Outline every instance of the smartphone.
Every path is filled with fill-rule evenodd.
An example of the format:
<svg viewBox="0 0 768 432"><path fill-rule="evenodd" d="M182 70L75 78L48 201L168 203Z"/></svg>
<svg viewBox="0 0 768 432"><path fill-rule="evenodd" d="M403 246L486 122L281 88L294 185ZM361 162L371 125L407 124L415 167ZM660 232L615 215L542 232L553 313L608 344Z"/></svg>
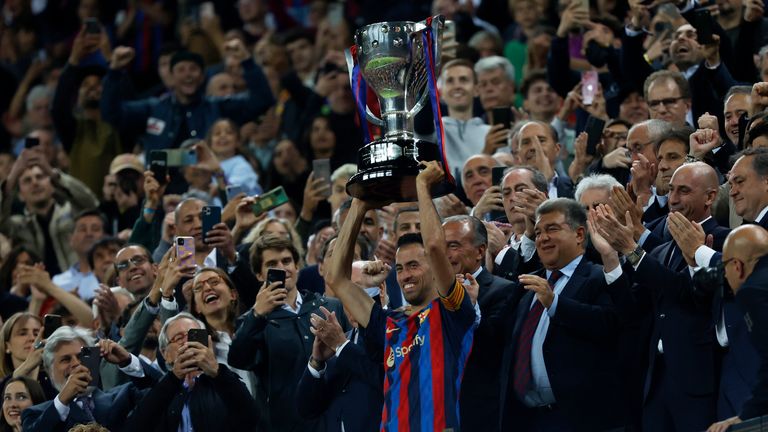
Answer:
<svg viewBox="0 0 768 432"><path fill-rule="evenodd" d="M200 4L199 10L199 14L201 18L210 18L215 16L215 11L213 2L208 1Z"/></svg>
<svg viewBox="0 0 768 432"><path fill-rule="evenodd" d="M594 101L598 88L598 75L597 71L593 70L583 71L581 80L582 86L581 88L582 102L585 105L591 105Z"/></svg>
<svg viewBox="0 0 768 432"><path fill-rule="evenodd" d="M510 107L506 106L507 107L497 107L493 108L491 113L492 117L492 125L500 124L504 125L504 129L510 129L512 124L512 113Z"/></svg>
<svg viewBox="0 0 768 432"><path fill-rule="evenodd" d="M504 166L495 166L493 167L492 168L492 186L501 186L501 182L503 179L504 174L508 167Z"/></svg>
<svg viewBox="0 0 768 432"><path fill-rule="evenodd" d="M204 346L208 347L208 334L206 330L202 329L193 328L188 330L187 337L187 343L194 342L198 342Z"/></svg>
<svg viewBox="0 0 768 432"><path fill-rule="evenodd" d="M193 266L196 264L194 259L195 251L195 243L193 237L184 236L176 237L175 243L177 258L178 256L181 260L181 265L188 266ZM189 256L183 259L180 258L188 253L192 253Z"/></svg>
<svg viewBox="0 0 768 432"><path fill-rule="evenodd" d="M245 193L245 189L242 186L238 185L230 185L226 187L226 192L227 200L230 201L234 200L237 196L243 193Z"/></svg>
<svg viewBox="0 0 768 432"><path fill-rule="evenodd" d="M60 315L52 314L47 314L44 316L43 333L42 339L46 339L57 329L62 326L62 318Z"/></svg>
<svg viewBox="0 0 768 432"><path fill-rule="evenodd" d="M39 138L33 137L26 137L24 146L26 149L30 149L35 147L39 145L40 143Z"/></svg>
<svg viewBox="0 0 768 432"><path fill-rule="evenodd" d="M593 156L597 154L596 146L600 141L602 137L602 133L605 125L605 121L601 119L591 116L590 115L586 122L585 131L588 135L586 153Z"/></svg>
<svg viewBox="0 0 768 432"><path fill-rule="evenodd" d="M167 168L167 155L164 151L158 150L151 150L149 156L149 167L153 174L155 179L162 185L166 183L168 171Z"/></svg>
<svg viewBox="0 0 768 432"><path fill-rule="evenodd" d="M197 155L195 149L167 149L162 151L166 153L167 157L167 167L180 167L189 166L197 164Z"/></svg>
<svg viewBox="0 0 768 432"><path fill-rule="evenodd" d="M739 134L738 143L736 143L738 150L742 150L745 145L747 129L749 122L749 118L747 113L743 113L739 118L738 125L738 132Z"/></svg>
<svg viewBox="0 0 768 432"><path fill-rule="evenodd" d="M89 34L97 34L101 33L101 26L96 18L87 18L85 21L85 32Z"/></svg>
<svg viewBox="0 0 768 432"><path fill-rule="evenodd" d="M86 366L89 369L92 379L88 387L100 387L100 364L101 362L100 347L87 347L83 346L78 356L78 359L82 365Z"/></svg>
<svg viewBox="0 0 768 432"><path fill-rule="evenodd" d="M699 9L694 11L693 26L697 32L697 43L705 45L710 44L714 42L712 35L713 35L713 26L710 11L706 9Z"/></svg>
<svg viewBox="0 0 768 432"><path fill-rule="evenodd" d="M326 198L330 197L331 193L331 168L329 159L317 159L313 161L313 171L315 179L323 179L328 186L326 194L323 196Z"/></svg>
<svg viewBox="0 0 768 432"><path fill-rule="evenodd" d="M289 201L289 200L282 186L277 187L258 197L256 201L252 206L252 210L255 215L259 215L275 208Z"/></svg>
<svg viewBox="0 0 768 432"><path fill-rule="evenodd" d="M272 268L269 268L267 274L267 286L275 282L281 282L281 284L274 288L276 289L285 288L286 273L284 270Z"/></svg>
<svg viewBox="0 0 768 432"><path fill-rule="evenodd" d="M201 211L203 241L206 242L207 233L212 230L215 225L221 222L221 207L215 206L204 206Z"/></svg>

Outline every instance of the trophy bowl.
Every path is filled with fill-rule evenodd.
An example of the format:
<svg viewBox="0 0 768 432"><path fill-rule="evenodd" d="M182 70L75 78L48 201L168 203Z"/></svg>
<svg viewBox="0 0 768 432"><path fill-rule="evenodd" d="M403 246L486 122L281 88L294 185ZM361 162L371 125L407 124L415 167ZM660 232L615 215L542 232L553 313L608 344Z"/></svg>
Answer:
<svg viewBox="0 0 768 432"><path fill-rule="evenodd" d="M427 67L431 67L425 52L424 32L430 30L432 35L434 60L431 64L435 75L439 67L439 50L444 21L440 16L424 22L386 22L367 25L357 30L354 37L355 45L347 54L350 76L350 83L355 91L355 70L361 76L378 98L381 118L375 116L364 102L358 104L361 121L368 121L382 127L382 137L364 145L358 152L358 171L347 184L347 191L351 196L365 200L392 201L411 201L416 199L415 179L420 170L419 161L442 160L438 144L414 137L413 118L423 107L429 95ZM452 192L454 184L447 181L433 188L433 196L439 196Z"/></svg>

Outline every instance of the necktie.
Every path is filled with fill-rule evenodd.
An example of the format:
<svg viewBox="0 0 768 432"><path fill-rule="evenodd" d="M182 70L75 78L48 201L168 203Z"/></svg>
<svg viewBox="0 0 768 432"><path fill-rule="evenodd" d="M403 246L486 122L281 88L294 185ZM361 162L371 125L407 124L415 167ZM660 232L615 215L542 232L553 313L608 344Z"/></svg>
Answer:
<svg viewBox="0 0 768 432"><path fill-rule="evenodd" d="M523 323L521 331L518 337L515 363L514 368L514 391L520 400L524 400L525 395L530 387L532 379L531 368L531 359L532 339L535 332L544 309L543 305L537 300L531 308ZM558 279L563 275L558 269L552 273L548 281L550 289L554 290L554 286Z"/></svg>
<svg viewBox="0 0 768 432"><path fill-rule="evenodd" d="M86 396L77 397L77 401L90 420L95 421L94 412L94 403L92 397Z"/></svg>

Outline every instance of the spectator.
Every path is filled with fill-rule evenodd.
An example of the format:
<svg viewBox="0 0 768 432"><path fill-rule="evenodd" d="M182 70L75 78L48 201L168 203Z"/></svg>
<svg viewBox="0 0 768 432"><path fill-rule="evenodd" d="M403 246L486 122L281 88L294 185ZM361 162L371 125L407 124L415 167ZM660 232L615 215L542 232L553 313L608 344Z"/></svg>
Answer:
<svg viewBox="0 0 768 432"><path fill-rule="evenodd" d="M3 231L16 241L27 245L43 258L46 269L50 272L56 274L70 267L77 259L75 252L68 247L69 236L72 231L72 215L82 210L96 207L98 202L91 192L78 180L52 168L39 149L25 149L14 164L10 174L3 185L2 196L2 214L0 225ZM11 204L16 194L25 204L24 215L11 215ZM53 193L61 194L68 199L57 200Z"/></svg>
<svg viewBox="0 0 768 432"><path fill-rule="evenodd" d="M83 329L64 326L59 328L48 338L43 355L44 366L59 393L53 400L34 405L22 412L23 429L31 431L65 431L77 424L95 421L108 428L117 429L142 398L146 388L152 384L152 380L146 375L138 359L113 342L104 340L98 343L104 360L119 365L124 372L138 376L136 383L128 383L105 392L97 388L89 387L93 379L88 368L80 362L78 355L83 347L93 346L93 339L89 333Z"/></svg>
<svg viewBox="0 0 768 432"><path fill-rule="evenodd" d="M241 186L247 195L259 195L263 192L259 182L259 177L242 154L240 140L239 132L236 124L230 120L226 119L221 119L214 122L209 132L207 139L209 146L218 160L225 179L227 184Z"/></svg>
<svg viewBox="0 0 768 432"><path fill-rule="evenodd" d="M93 298L99 282L88 260L88 253L95 243L104 237L105 230L103 217L97 210L85 210L74 217L74 228L70 238L69 245L77 254L77 262L65 271L53 277L52 282L67 291L76 291L81 298L88 300Z"/></svg>
<svg viewBox="0 0 768 432"><path fill-rule="evenodd" d="M297 291L296 286L298 272L299 253L289 240L283 236L269 234L258 239L252 246L250 258L252 271L262 283L253 307L238 319L238 326L229 353L229 364L234 367L253 371L257 377L257 401L265 410L260 425L268 430L290 430L294 428L314 429L314 422L304 422L296 415L294 383L300 378L312 349L312 343L309 319L311 314L319 312L321 306L335 313L341 320L342 328L348 328L340 304L334 299L321 297L314 293ZM285 271L285 282L268 282L267 275L270 268ZM279 323L277 327L269 323Z"/></svg>
<svg viewBox="0 0 768 432"><path fill-rule="evenodd" d="M167 320L160 331L159 347L170 370L146 395L138 404L125 423L126 430L155 430L172 431L193 429L197 431L222 431L255 430L260 414L257 406L245 386L229 368L218 361L210 337L207 346L188 340L189 329L206 329L205 325L188 313L183 312Z"/></svg>
<svg viewBox="0 0 768 432"><path fill-rule="evenodd" d="M497 107L511 107L515 99L515 80L514 69L511 64L506 58L498 56L490 56L480 60L475 64L474 68L477 79L478 96L483 109L486 113Z"/></svg>
<svg viewBox="0 0 768 432"><path fill-rule="evenodd" d="M241 124L261 114L274 102L262 72L253 62L241 41L235 39L229 43L228 48L241 63L250 94L221 99L204 98L201 94L203 79L203 62L199 55L183 51L178 52L171 58L171 72L174 84L172 98L148 99L132 102L125 102L120 93L120 86L125 85L126 75L121 70L134 58L134 50L126 47L117 47L113 53L109 71L103 80L102 115L105 120L121 130L146 130L142 137L144 151L148 154L151 150L177 147L188 138L205 137L214 119L225 115ZM179 110L186 110L186 114L179 119L172 114Z"/></svg>
<svg viewBox="0 0 768 432"><path fill-rule="evenodd" d="M23 376L9 379L3 387L2 417L0 419L0 431L7 432L21 432L22 428L21 421L21 413L28 407L44 402L46 398L40 385L35 381L26 377Z"/></svg>
<svg viewBox="0 0 768 432"><path fill-rule="evenodd" d="M572 197L574 186L572 181L566 173L558 172L558 155L560 151L560 145L559 138L555 130L550 124L533 121L523 126L519 134L519 151L523 164L532 166L544 174L549 183L548 194L550 198L563 197Z"/></svg>
<svg viewBox="0 0 768 432"><path fill-rule="evenodd" d="M0 379L4 386L15 376L23 376L36 381L44 390L45 394L52 397L55 395L55 391L46 372L41 367L41 359L42 349L34 347L35 342L41 339L40 335L43 325L42 321L38 316L24 312L13 315L3 323L0 341L6 349L0 364Z"/></svg>

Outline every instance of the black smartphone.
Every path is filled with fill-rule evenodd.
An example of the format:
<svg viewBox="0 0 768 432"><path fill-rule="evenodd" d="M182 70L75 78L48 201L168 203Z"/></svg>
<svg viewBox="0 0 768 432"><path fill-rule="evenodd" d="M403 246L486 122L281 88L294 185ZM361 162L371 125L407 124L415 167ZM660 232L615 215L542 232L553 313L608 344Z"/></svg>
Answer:
<svg viewBox="0 0 768 432"><path fill-rule="evenodd" d="M62 318L60 315L52 314L47 314L44 316L43 333L42 339L46 339L57 329L62 326Z"/></svg>
<svg viewBox="0 0 768 432"><path fill-rule="evenodd" d="M501 186L501 181L503 180L504 174L508 167L504 166L494 166L496 167L492 167L492 186Z"/></svg>
<svg viewBox="0 0 768 432"><path fill-rule="evenodd" d="M284 270L272 268L269 268L267 274L267 286L275 282L281 282L281 285L279 285L274 289L285 288L286 273Z"/></svg>
<svg viewBox="0 0 768 432"><path fill-rule="evenodd" d="M736 143L738 151L744 149L746 139L747 127L749 123L749 118L747 113L743 113L739 118L738 125L738 132L739 134L738 143Z"/></svg>
<svg viewBox="0 0 768 432"><path fill-rule="evenodd" d="M100 387L100 364L101 360L100 349L99 347L82 347L80 353L78 354L78 358L81 364L85 366L89 369L92 379L89 386L96 387Z"/></svg>
<svg viewBox="0 0 768 432"><path fill-rule="evenodd" d="M513 121L511 108L508 106L504 107L497 107L493 108L491 113L492 117L492 125L503 124L505 129L510 129Z"/></svg>
<svg viewBox="0 0 768 432"><path fill-rule="evenodd" d="M704 45L713 43L713 26L710 11L706 9L699 9L694 12L693 26L697 32L697 42Z"/></svg>
<svg viewBox="0 0 768 432"><path fill-rule="evenodd" d="M215 206L204 206L201 211L203 241L206 242L207 233L212 230L215 225L221 222L221 207Z"/></svg>
<svg viewBox="0 0 768 432"><path fill-rule="evenodd" d="M208 332L204 329L197 329L193 328L188 330L187 337L187 343L193 342L197 342L204 346L208 347Z"/></svg>
<svg viewBox="0 0 768 432"><path fill-rule="evenodd" d="M101 27L97 19L95 18L87 18L85 21L85 32L91 34L97 34L101 33Z"/></svg>
<svg viewBox="0 0 768 432"><path fill-rule="evenodd" d="M331 170L330 159L313 159L313 165L314 179L323 179L328 186L325 196L327 199L331 194Z"/></svg>
<svg viewBox="0 0 768 432"><path fill-rule="evenodd" d="M162 185L166 183L168 171L167 166L167 155L165 152L158 150L150 151L149 158L149 167L158 183Z"/></svg>
<svg viewBox="0 0 768 432"><path fill-rule="evenodd" d="M584 130L588 135L586 153L593 156L597 154L596 146L600 141L602 137L602 133L605 126L605 121L601 119L591 116L589 116Z"/></svg>
<svg viewBox="0 0 768 432"><path fill-rule="evenodd" d="M35 147L39 145L41 143L40 142L39 138L35 137L26 137L25 140L25 145L24 143L25 148L30 149Z"/></svg>

